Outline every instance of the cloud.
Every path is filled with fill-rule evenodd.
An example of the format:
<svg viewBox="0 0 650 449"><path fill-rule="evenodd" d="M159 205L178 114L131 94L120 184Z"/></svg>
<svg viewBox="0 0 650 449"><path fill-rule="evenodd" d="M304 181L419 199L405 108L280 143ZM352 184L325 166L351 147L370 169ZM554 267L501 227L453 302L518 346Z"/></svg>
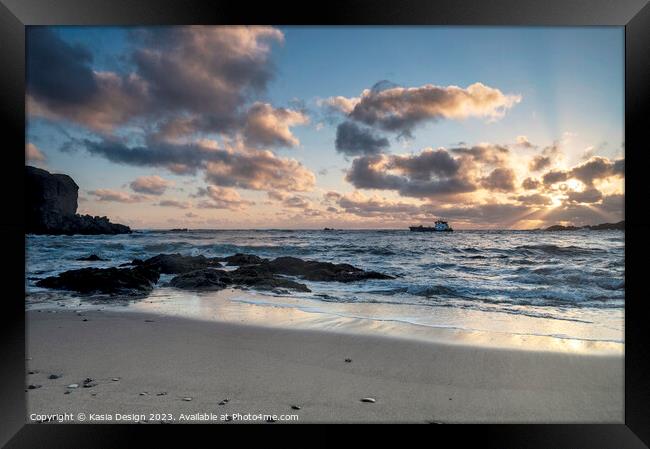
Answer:
<svg viewBox="0 0 650 449"><path fill-rule="evenodd" d="M574 202L565 202L559 206L548 210L540 211L532 215L542 215L544 220L548 223L569 223L577 226L590 225L606 222L616 222L624 219L624 195L616 195L604 196L600 203L588 204L581 204Z"/></svg>
<svg viewBox="0 0 650 449"><path fill-rule="evenodd" d="M206 180L212 184L228 187L237 187L255 190L307 191L312 189L315 183L315 175L296 160L278 157L268 150L254 150L241 147L220 148L215 145L210 145L206 142L196 142L184 144L178 144L166 142L152 142L147 146L138 146L130 147L120 141L104 139L99 141L84 139L75 142L74 147L82 147L91 154L101 156L113 162L137 166L154 167L162 167L179 174L190 174L200 169L204 171Z"/></svg>
<svg viewBox="0 0 650 449"><path fill-rule="evenodd" d="M575 191L571 191L567 192L567 199L569 202L580 203L596 203L602 200L603 196L601 192L595 188L591 188L581 192Z"/></svg>
<svg viewBox="0 0 650 449"><path fill-rule="evenodd" d="M27 28L27 47L26 74L28 89L30 93L53 107L64 105L82 104L100 90L96 81L94 73L90 67L93 58L91 52L79 45L71 45L60 39L56 33L47 27L38 26Z"/></svg>
<svg viewBox="0 0 650 449"><path fill-rule="evenodd" d="M152 176L145 176L139 177L130 183L130 186L133 191L146 194L161 195L166 191L166 189L174 184L172 181L165 180L159 176L156 175Z"/></svg>
<svg viewBox="0 0 650 449"><path fill-rule="evenodd" d="M391 201L375 196L369 198L358 192L354 192L351 194L342 195L338 194L337 202L340 207L347 213L362 217L374 217L397 218L405 219L414 215L419 215L425 212L420 205L396 201Z"/></svg>
<svg viewBox="0 0 650 449"><path fill-rule="evenodd" d="M363 156L355 159L346 174L346 180L358 188L369 189L396 190L401 196L422 197L430 197L440 195L450 195L471 192L480 189L514 191L514 173L507 165L509 161L509 150L505 147L484 144L472 147L425 149L418 154L406 155L381 155Z"/></svg>
<svg viewBox="0 0 650 449"><path fill-rule="evenodd" d="M467 192L475 190L476 186L463 178L455 176L431 177L433 173L441 171L440 167L430 166L418 167L412 176L407 169L401 169L402 174L394 174L389 171L394 167L395 157L389 157L381 156L364 156L354 160L352 166L346 174L346 180L358 188L390 190L395 190L404 196L424 197L442 194L449 194ZM406 157L401 160L402 167L407 167L412 161L417 160L415 155L410 162ZM425 173L429 174L428 179L425 179Z"/></svg>
<svg viewBox="0 0 650 449"><path fill-rule="evenodd" d="M205 189L200 192L209 198L204 201L199 202L198 207L203 208L238 210L239 210L255 204L255 203L241 198L240 194L234 189L208 185Z"/></svg>
<svg viewBox="0 0 650 449"><path fill-rule="evenodd" d="M314 188L315 180L315 175L296 160L276 157L271 151L263 150L254 152L240 153L225 153L221 158L215 158L207 163L205 174L206 181L216 185L232 187L237 187L254 190L308 191Z"/></svg>
<svg viewBox="0 0 650 449"><path fill-rule="evenodd" d="M347 115L353 111L355 106L359 103L360 99L358 98L348 98L341 96L335 96L320 101L318 105L324 106L330 110L334 112L341 112Z"/></svg>
<svg viewBox="0 0 650 449"><path fill-rule="evenodd" d="M557 169L554 169L544 174L542 178L543 182L546 186L549 186L556 183L566 181L569 177L569 173L565 171Z"/></svg>
<svg viewBox="0 0 650 449"><path fill-rule="evenodd" d="M522 203L530 205L548 205L552 204L551 198L546 195L535 193L536 194L524 195L520 195L516 197L516 200Z"/></svg>
<svg viewBox="0 0 650 449"><path fill-rule="evenodd" d="M28 110L31 115L39 115L54 119L67 119L105 133L137 119L146 119L147 123L160 123L160 133L168 137L190 132L237 132L242 126L246 103L251 96L264 91L274 72L269 56L272 43L284 41L282 32L272 27L260 26L247 27L233 26L174 26L164 27L137 28L128 32L130 53L119 55L129 62L132 72L124 73L92 71L92 56L87 48L68 44L49 28L35 27L29 30L27 48L27 76Z"/></svg>
<svg viewBox="0 0 650 449"><path fill-rule="evenodd" d="M191 207L190 203L186 201L181 201L173 199L165 199L158 202L157 205L163 207L170 207L182 209L187 209Z"/></svg>
<svg viewBox="0 0 650 449"><path fill-rule="evenodd" d="M409 135L415 126L427 121L435 121L443 119L462 119L470 117L498 118L522 99L519 95L504 94L498 89L487 86L481 83L475 83L464 89L456 86L443 87L430 84L419 87L406 88L400 87L391 87L380 89L365 89L358 98L333 97L324 102L327 106L335 108L344 113L348 118L386 131L397 132L403 135Z"/></svg>
<svg viewBox="0 0 650 449"><path fill-rule="evenodd" d="M283 200L283 205L286 207L307 209L311 208L311 202L306 198L302 196L295 195L288 197Z"/></svg>
<svg viewBox="0 0 650 449"><path fill-rule="evenodd" d="M528 177L522 183L522 187L527 190L531 190L538 189L542 184L540 181L534 178Z"/></svg>
<svg viewBox="0 0 650 449"><path fill-rule="evenodd" d="M280 201L284 200L286 198L286 194L282 192L278 191L269 191L268 190L267 195L271 200Z"/></svg>
<svg viewBox="0 0 650 449"><path fill-rule="evenodd" d="M536 155L530 163L528 168L532 171L540 171L545 169L551 166L560 156L559 142L554 142L553 144L547 147L542 150L541 154Z"/></svg>
<svg viewBox="0 0 650 449"><path fill-rule="evenodd" d="M281 146L294 147L299 145L299 141L291 132L289 127L299 125L306 125L309 121L308 116L303 112L290 109L280 108L275 108L267 103L255 103L248 111L243 132L245 143L250 146Z"/></svg>
<svg viewBox="0 0 650 449"><path fill-rule="evenodd" d="M453 206L438 209L441 216L471 225L475 225L480 223L492 226L496 226L509 228L521 220L530 216L534 209L525 204L501 203L488 203L482 204L457 207Z"/></svg>
<svg viewBox="0 0 650 449"><path fill-rule="evenodd" d="M500 167L493 170L488 176L483 178L481 181L482 186L490 190L502 191L507 192L515 190L515 174L513 170L508 168Z"/></svg>
<svg viewBox="0 0 650 449"><path fill-rule="evenodd" d="M597 179L607 178L613 176L624 176L624 160L622 159L612 161L604 157L598 156L594 156L585 162L575 167L570 171L569 176L578 179L588 186L592 185L594 180Z"/></svg>
<svg viewBox="0 0 650 449"><path fill-rule="evenodd" d="M346 121L338 125L335 143L336 150L341 153L349 155L377 154L388 148L389 142L387 138L377 136L369 129L365 129L350 121Z"/></svg>
<svg viewBox="0 0 650 449"><path fill-rule="evenodd" d="M570 179L577 179L589 187L593 186L595 180L618 176L623 178L624 174L624 159L613 160L600 156L595 156L582 163L568 170L564 170L554 169L544 174L542 178L545 185L547 186Z"/></svg>
<svg viewBox="0 0 650 449"><path fill-rule="evenodd" d="M112 202L129 203L136 203L145 201L149 199L146 195L132 194L125 192L108 189L98 189L87 192L87 193L96 197L98 201Z"/></svg>
<svg viewBox="0 0 650 449"><path fill-rule="evenodd" d="M46 158L44 154L37 148L37 146L32 143L27 143L25 146L25 157L26 161L39 162L43 162Z"/></svg>
<svg viewBox="0 0 650 449"><path fill-rule="evenodd" d="M516 145L517 145L523 148L527 148L529 149L536 148L536 145L532 144L529 140L527 136L521 135L516 137Z"/></svg>

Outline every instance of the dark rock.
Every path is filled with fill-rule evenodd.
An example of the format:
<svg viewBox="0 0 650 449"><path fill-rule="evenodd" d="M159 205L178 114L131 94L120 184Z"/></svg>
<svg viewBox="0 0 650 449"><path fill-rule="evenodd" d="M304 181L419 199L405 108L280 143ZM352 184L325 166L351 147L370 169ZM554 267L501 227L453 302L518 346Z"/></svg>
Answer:
<svg viewBox="0 0 650 449"><path fill-rule="evenodd" d="M75 291L81 293L99 293L115 295L126 295L149 293L159 278L159 272L143 267L133 268L86 268L66 271L56 276L46 278L36 282L37 286L46 288Z"/></svg>
<svg viewBox="0 0 650 449"><path fill-rule="evenodd" d="M76 215L79 186L69 176L61 174L53 174L35 167L25 166L26 206L26 227L25 232L29 234L118 234L131 232L129 227L119 224L113 224L105 217L93 217L89 215Z"/></svg>
<svg viewBox="0 0 650 449"><path fill-rule="evenodd" d="M237 253L237 254L230 256L224 258L223 261L227 262L227 265L243 266L248 265L257 265L261 263L266 260L259 257L259 256L248 254Z"/></svg>
<svg viewBox="0 0 650 449"><path fill-rule="evenodd" d="M134 259L131 263L133 265L145 267L159 272L165 274L179 274L197 270L214 266L221 266L218 258L207 258L203 255L193 256L185 256L178 254L161 254L142 261L138 259Z"/></svg>
<svg viewBox="0 0 650 449"><path fill-rule="evenodd" d="M231 286L244 286L267 290L282 288L308 292L307 286L287 279L275 276L269 271L263 267L255 266L246 266L230 272L210 268L198 270L176 276L169 283L169 285L176 288L194 290L219 290Z"/></svg>
<svg viewBox="0 0 650 449"><path fill-rule="evenodd" d="M270 290L280 288L284 288L306 292L310 292L307 286L303 284L284 278L275 276L266 265L260 265L256 266L247 266L241 267L229 273L233 280L234 284L252 287L259 289Z"/></svg>
<svg viewBox="0 0 650 449"><path fill-rule="evenodd" d="M95 254L91 254L91 255L85 257L81 257L76 259L78 261L108 261L108 259L101 258L101 257Z"/></svg>
<svg viewBox="0 0 650 449"><path fill-rule="evenodd" d="M394 277L372 271L368 272L348 264L333 264L328 262L308 261L293 257L280 257L264 264L274 273L298 276L311 281L326 281L349 282L371 279L394 279Z"/></svg>
<svg viewBox="0 0 650 449"><path fill-rule="evenodd" d="M345 361L347 363L351 363L352 361L352 359L348 358L346 358Z"/></svg>
<svg viewBox="0 0 650 449"><path fill-rule="evenodd" d="M36 384L31 384L27 387L29 390L41 388L43 386Z"/></svg>
<svg viewBox="0 0 650 449"><path fill-rule="evenodd" d="M292 405L291 408L293 410L301 410L301 407L296 405Z"/></svg>
<svg viewBox="0 0 650 449"><path fill-rule="evenodd" d="M60 375L52 374L48 376L48 379L52 380L57 379L61 377Z"/></svg>
<svg viewBox="0 0 650 449"><path fill-rule="evenodd" d="M221 259L231 265L240 265L236 270L228 271L208 268L217 265L219 259L200 256L183 256L175 254L173 255L159 255L144 261L133 260L133 264L154 268L162 272L178 272L183 273L171 280L169 285L178 288L196 290L217 290L232 286L244 286L267 290L286 289L309 292L308 286L277 275L295 276L314 281L327 281L350 282L368 279L394 279L381 273L365 271L348 264L333 264L328 262L308 261L293 257L281 257L270 261L251 254L237 254ZM190 270L191 267L203 266L203 268Z"/></svg>
<svg viewBox="0 0 650 449"><path fill-rule="evenodd" d="M374 403L377 401L373 398L371 397L368 397L360 399L361 402L370 403Z"/></svg>
<svg viewBox="0 0 650 449"><path fill-rule="evenodd" d="M228 275L228 273L222 270L212 269L208 268L189 272L174 277L169 283L170 286L181 289L194 290L221 290L232 284L232 280Z"/></svg>

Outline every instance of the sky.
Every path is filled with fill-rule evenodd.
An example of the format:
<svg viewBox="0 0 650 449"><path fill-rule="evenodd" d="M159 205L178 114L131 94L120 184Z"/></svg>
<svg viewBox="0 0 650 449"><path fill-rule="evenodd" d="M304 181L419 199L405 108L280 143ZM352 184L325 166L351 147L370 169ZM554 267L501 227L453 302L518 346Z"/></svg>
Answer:
<svg viewBox="0 0 650 449"><path fill-rule="evenodd" d="M203 26L163 27L32 27L27 27L26 163L71 176L79 186L79 213L104 216L136 228L401 228L445 218L456 229L532 229L557 224L580 225L619 221L624 218L624 32L622 27L247 27Z"/></svg>

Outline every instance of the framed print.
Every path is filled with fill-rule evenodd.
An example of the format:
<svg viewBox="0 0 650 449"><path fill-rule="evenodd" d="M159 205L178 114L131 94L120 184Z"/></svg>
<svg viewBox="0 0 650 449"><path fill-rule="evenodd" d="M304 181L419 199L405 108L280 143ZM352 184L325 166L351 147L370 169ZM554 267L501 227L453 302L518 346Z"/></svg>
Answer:
<svg viewBox="0 0 650 449"><path fill-rule="evenodd" d="M316 7L225 2L27 1L1 0L2 117L7 137L3 231L6 254L2 443L10 447L117 447L141 429L166 434L170 424L361 424L463 424L488 447L647 447L650 397L644 278L648 229L645 192L650 10L645 1L496 2L336 2ZM424 431L469 443L463 426L422 427Z"/></svg>

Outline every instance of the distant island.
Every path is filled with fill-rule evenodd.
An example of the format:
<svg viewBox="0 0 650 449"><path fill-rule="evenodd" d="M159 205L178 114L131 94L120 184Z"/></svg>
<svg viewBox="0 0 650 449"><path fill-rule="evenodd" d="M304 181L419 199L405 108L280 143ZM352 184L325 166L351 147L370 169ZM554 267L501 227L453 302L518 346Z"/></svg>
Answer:
<svg viewBox="0 0 650 449"><path fill-rule="evenodd" d="M603 223L595 225L589 225L577 227L576 226L572 226L554 225L544 229L544 231L565 231L588 230L625 230L625 220L615 223Z"/></svg>
<svg viewBox="0 0 650 449"><path fill-rule="evenodd" d="M45 170L30 166L25 166L26 205L26 234L42 234L65 235L84 234L88 235L103 234L118 234L131 233L131 229L126 225L111 223L107 217L103 217L77 214L79 187L70 176L63 174L53 174Z"/></svg>

